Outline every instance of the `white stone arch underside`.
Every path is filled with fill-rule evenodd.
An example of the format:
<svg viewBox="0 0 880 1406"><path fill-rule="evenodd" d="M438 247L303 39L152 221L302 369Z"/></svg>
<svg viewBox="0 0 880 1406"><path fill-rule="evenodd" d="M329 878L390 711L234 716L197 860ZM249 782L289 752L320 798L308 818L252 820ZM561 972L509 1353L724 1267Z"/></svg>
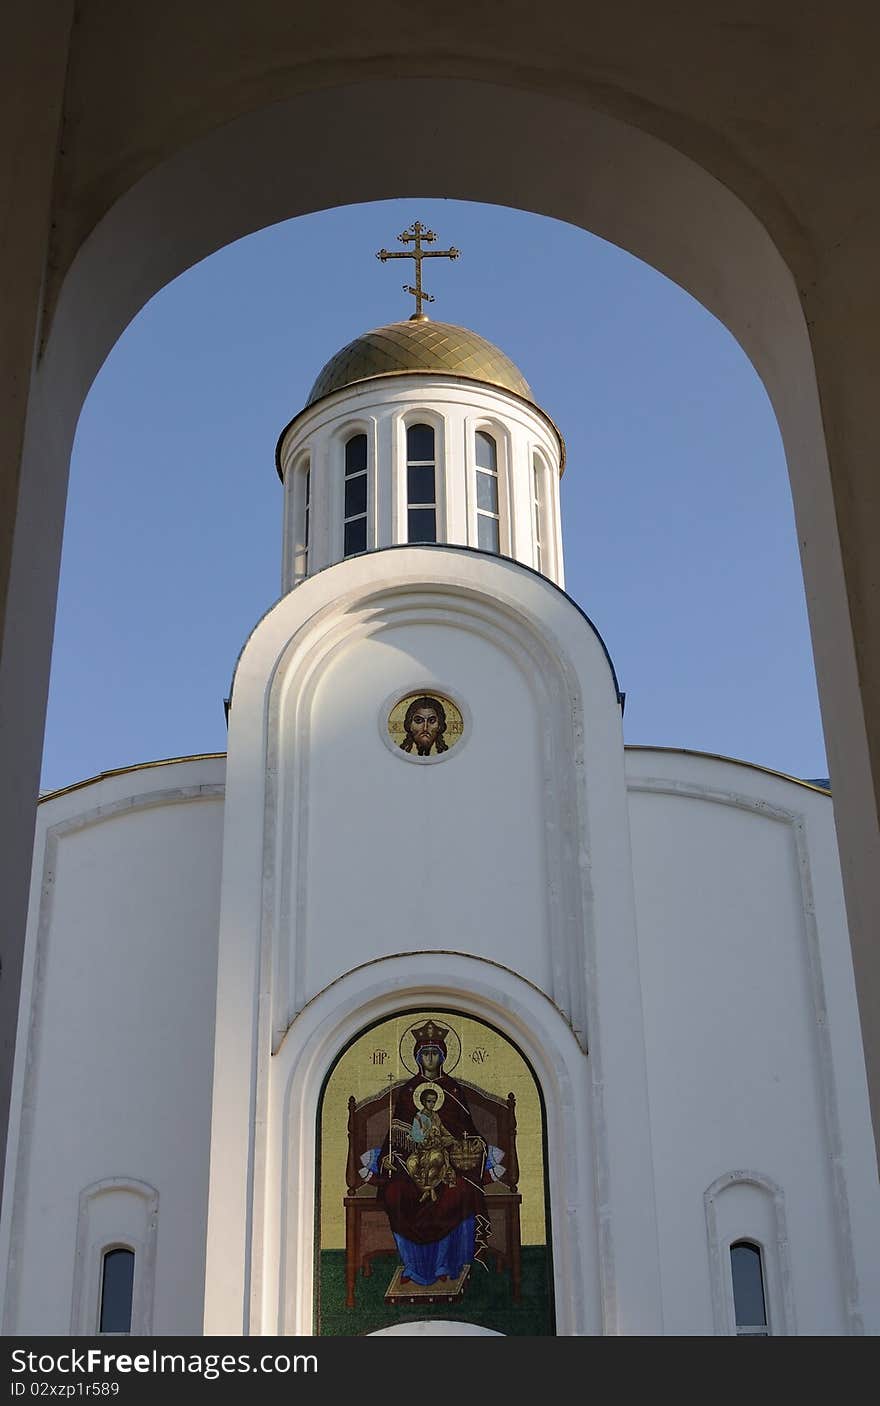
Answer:
<svg viewBox="0 0 880 1406"><path fill-rule="evenodd" d="M251 1334L310 1335L313 1331L317 1111L324 1082L339 1055L367 1027L402 1010L438 1005L487 1022L506 1035L530 1063L544 1098L557 1326L557 1335L599 1335L615 1319L613 1250L609 1239L598 1234L595 1185L604 1181L601 1127L596 1130L591 1065L559 1011L543 993L503 966L457 952L436 952L389 957L355 969L314 998L290 1027L271 1065L265 1174L268 1192L261 1232L254 1232Z"/></svg>
<svg viewBox="0 0 880 1406"><path fill-rule="evenodd" d="M15 926L25 909L31 835L19 816L20 797L35 795L70 451L77 419L89 385L119 334L150 297L187 267L225 244L277 220L354 201L427 194L507 204L569 221L616 243L686 288L727 326L757 367L778 415L790 473L833 785L869 1072L877 1096L880 1037L864 1022L877 981L869 920L876 905L878 828L869 752L810 340L794 278L763 225L744 203L703 168L655 136L590 105L596 95L554 96L498 62L496 85L442 75L403 79L371 74L365 81L316 88L229 121L168 157L122 194L81 245L60 289L31 383L7 613L18 627L6 633L0 681L6 736L1 755L10 812L0 883ZM395 142L375 142L373 132L394 129Z"/></svg>
<svg viewBox="0 0 880 1406"><path fill-rule="evenodd" d="M876 1106L880 1091L880 1031L867 1021L880 986L870 918L880 905L880 846L872 774L811 345L795 280L764 226L746 205L708 171L653 135L598 109L601 97L569 85L563 98L529 85L523 72L498 61L495 85L442 75L442 63L427 57L428 76L402 80L374 67L364 81L318 87L227 122L221 113L213 131L170 155L124 192L79 247L44 330L30 386L9 592L0 681L5 846L0 853L0 885L12 940L1 1010L6 1029L14 1029L20 956L14 938L24 927L32 834L22 817L37 785L69 459L76 422L89 385L119 334L150 297L190 265L238 237L285 218L354 201L425 194L489 201L559 217L613 241L686 288L727 326L753 361L774 403L789 465L827 740L868 1066ZM394 129L395 141L376 142L374 132ZM407 124L398 123L401 104L407 105Z"/></svg>

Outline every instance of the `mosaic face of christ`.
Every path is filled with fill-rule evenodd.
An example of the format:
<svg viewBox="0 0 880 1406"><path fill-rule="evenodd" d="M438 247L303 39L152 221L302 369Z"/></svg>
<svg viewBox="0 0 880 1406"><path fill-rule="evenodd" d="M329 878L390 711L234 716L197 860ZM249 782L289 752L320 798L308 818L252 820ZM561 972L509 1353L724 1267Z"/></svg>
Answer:
<svg viewBox="0 0 880 1406"><path fill-rule="evenodd" d="M420 754L427 754L436 740L439 728L439 716L434 708L422 706L413 715L411 726L411 734Z"/></svg>
<svg viewBox="0 0 880 1406"><path fill-rule="evenodd" d="M426 695L413 699L407 709L403 723L405 736L399 747L408 752L416 751L417 755L427 757L434 751L438 754L449 750L444 737L447 725L446 713L442 703L435 697Z"/></svg>

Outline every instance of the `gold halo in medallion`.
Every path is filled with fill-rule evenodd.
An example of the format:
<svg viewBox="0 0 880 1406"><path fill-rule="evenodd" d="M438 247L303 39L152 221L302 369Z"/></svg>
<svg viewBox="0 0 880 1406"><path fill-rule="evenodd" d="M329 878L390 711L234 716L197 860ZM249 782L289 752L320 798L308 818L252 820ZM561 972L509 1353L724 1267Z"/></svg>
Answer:
<svg viewBox="0 0 880 1406"><path fill-rule="evenodd" d="M442 1066L442 1072L448 1075L457 1065L461 1058L461 1041L455 1029L449 1025L448 1019L443 1019L441 1023L448 1029L445 1041L447 1048L447 1059ZM411 1074L417 1074L421 1072L412 1052L412 1040L410 1040L410 1050L405 1051L404 1044L408 1036L412 1037L416 1029L425 1022L424 1018L415 1022L406 1029L401 1037L399 1044L399 1058L404 1068ZM437 1021L436 1017L432 1015L428 1018Z"/></svg>
<svg viewBox="0 0 880 1406"><path fill-rule="evenodd" d="M447 754L461 740L464 730L464 720L460 709L448 695L428 689L420 692L410 692L401 697L390 710L387 723L389 737L392 743L414 759L430 759ZM413 724L421 720L428 726L417 731Z"/></svg>
<svg viewBox="0 0 880 1406"><path fill-rule="evenodd" d="M439 1085L432 1081L426 1081L416 1086L413 1092L413 1101L415 1105L419 1110L424 1111L422 1103L423 1094L429 1090L437 1094L437 1101L433 1112L439 1112L445 1101L445 1094L443 1090Z"/></svg>

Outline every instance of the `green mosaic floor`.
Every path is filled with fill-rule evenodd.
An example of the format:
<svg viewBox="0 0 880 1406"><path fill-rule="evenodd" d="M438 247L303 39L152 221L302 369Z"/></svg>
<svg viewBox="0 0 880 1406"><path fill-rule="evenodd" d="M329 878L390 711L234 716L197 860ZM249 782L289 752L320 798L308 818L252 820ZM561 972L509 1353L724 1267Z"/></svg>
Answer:
<svg viewBox="0 0 880 1406"><path fill-rule="evenodd" d="M509 1275L505 1273L487 1272L478 1265L473 1267L463 1298L453 1305L430 1305L430 1317L473 1322L506 1335L546 1336L555 1334L546 1249L542 1246L524 1246L522 1252L521 1303L512 1303ZM372 1277L358 1276L356 1288L356 1308L345 1308L345 1254L341 1249L321 1252L317 1333L323 1336L359 1336L402 1322L426 1318L426 1307L407 1305L392 1308L384 1303L384 1293L399 1261L394 1254L374 1260Z"/></svg>

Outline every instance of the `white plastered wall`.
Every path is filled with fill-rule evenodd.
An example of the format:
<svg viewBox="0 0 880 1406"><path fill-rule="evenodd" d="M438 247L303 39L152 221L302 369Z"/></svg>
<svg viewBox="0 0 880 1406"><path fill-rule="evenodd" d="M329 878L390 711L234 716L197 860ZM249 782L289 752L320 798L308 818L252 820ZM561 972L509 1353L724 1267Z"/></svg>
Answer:
<svg viewBox="0 0 880 1406"><path fill-rule="evenodd" d="M864 1069L831 802L827 794L756 768L696 754L631 748L627 764L666 1331L681 1336L729 1331L729 1242L742 1236L760 1242L768 1259L771 1330L823 1336L877 1331L880 1215ZM766 1206L750 1228L746 1211L762 1192Z"/></svg>
<svg viewBox="0 0 880 1406"><path fill-rule="evenodd" d="M101 1237L136 1248L134 1330L176 1335L200 1332L203 1291L224 760L207 758L127 771L49 798L39 807L21 1015L19 1026L0 1261L5 1271L4 1332L8 1334L94 1333L97 1324Z"/></svg>
<svg viewBox="0 0 880 1406"><path fill-rule="evenodd" d="M305 613L302 587L260 626L239 671L256 711L241 714L237 808L230 797L231 868L245 884L227 896L214 1140L214 1205L235 1199L252 1169L257 1190L236 1221L216 1219L214 1234L247 1250L239 1262L211 1248L207 1331L308 1333L312 1326L315 1114L323 1078L341 1049L364 1025L409 1005L442 1002L498 1025L530 1058L545 1096L558 1332L696 1335L731 1331L729 1241L745 1236L763 1245L771 1331L822 1335L879 1331L880 1206L830 798L811 788L733 761L659 749L629 749L625 758L633 852L618 806L622 752L607 660L585 620L553 587L508 565L441 550L416 549L348 564ZM203 1291L223 761L206 757L107 777L41 805L8 1171L12 1188L0 1234L7 1276L4 1325L7 1333L93 1332L102 1242L131 1243L139 1253L134 1330L197 1333ZM492 855L495 878L508 858L527 894L484 920L480 873L469 852L486 831L482 797L438 867L416 824L396 836L388 880L387 837L375 823L380 924L368 903L347 927L328 878L349 868L346 825L411 802L408 785L453 778L465 766L510 845ZM388 665L412 659L414 610L422 647L442 649L459 610L454 662L475 731L458 756L424 770L393 755L361 708L338 707L354 691L382 696ZM319 886L296 916L298 847L289 845L305 760L314 753L317 798L306 827L327 861L310 867ZM239 845L249 820L263 836L276 835L265 883L241 869ZM425 950L402 956L388 927L417 906ZM563 659L572 746L556 746L560 714L549 661ZM476 726L501 685L519 702ZM272 932L297 934L306 948L297 962L294 942L262 950ZM529 862L553 846L563 851L556 875ZM360 902L371 871L358 857L350 897ZM383 766L407 785L378 798ZM505 744L487 773L476 759L494 740ZM495 772L500 763L521 804L511 807ZM534 824L540 808L562 820L557 833ZM262 745L269 753L268 771L246 766ZM303 707L316 725L307 750L301 729ZM543 914L533 905L536 887L552 895ZM539 617L547 654L529 637ZM634 873L639 941L629 908ZM481 921L466 929L468 894ZM459 951L443 948L451 921ZM234 962L253 984L235 987ZM519 736L522 765L504 739ZM290 650L305 625L310 646ZM458 817L470 800L447 796ZM502 622L518 618L515 646ZM247 894L262 906L250 925ZM352 784L336 785L332 761ZM586 843L564 849L575 830Z"/></svg>
<svg viewBox="0 0 880 1406"><path fill-rule="evenodd" d="M279 1110L274 1063L313 1001L337 990L352 969L409 952L496 963L544 994L571 1025L589 1073L590 1096L571 1115L590 1120L592 1160L559 1203L592 1207L574 1228L582 1271L574 1278L565 1255L557 1261L557 1298L573 1312L591 1281L603 1286L583 1319L610 1333L660 1332L651 1160L619 704L610 664L595 631L565 596L537 574L489 555L439 548L408 548L351 559L300 584L258 625L238 664L231 712L221 917L205 1328L210 1333L278 1332L277 1304L283 1300L283 1321L303 1325L311 1311L311 1248L301 1251L281 1290L271 1244L290 1190L278 1180ZM439 765L416 766L389 748L381 735L391 695L433 687L461 701L469 721L465 736ZM296 1111L304 1126L314 1123L320 1081L339 1049L345 1027L341 1024L306 1085L311 1103ZM559 1128L560 1108L548 1105L548 1123Z"/></svg>

